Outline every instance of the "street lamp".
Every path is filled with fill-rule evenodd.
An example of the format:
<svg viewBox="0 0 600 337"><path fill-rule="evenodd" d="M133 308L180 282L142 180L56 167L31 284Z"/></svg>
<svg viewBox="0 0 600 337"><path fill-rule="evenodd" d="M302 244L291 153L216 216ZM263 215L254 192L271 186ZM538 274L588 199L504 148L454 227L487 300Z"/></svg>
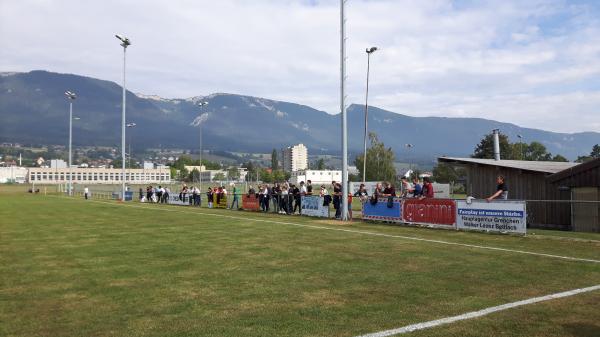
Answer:
<svg viewBox="0 0 600 337"><path fill-rule="evenodd" d="M131 162L132 154L131 149L132 137L130 134L129 139L129 148L128 152L129 154L129 158L128 165L131 170ZM128 128L132 128L136 127L137 124L132 122L133 123L127 123L126 126Z"/></svg>
<svg viewBox="0 0 600 337"><path fill-rule="evenodd" d="M203 121L204 122L208 117L208 115L203 113L203 107L209 104L209 102L207 101L201 101L196 104L200 107L200 113L201 113L197 120L198 120L199 134L199 188L201 192L202 190L202 137L202 131L201 126Z"/></svg>
<svg viewBox="0 0 600 337"><path fill-rule="evenodd" d="M76 98L76 94L70 91L66 91L65 94L69 102L69 144L68 163L69 167L68 174L69 178L68 191L68 195L72 197L72 171L71 167L72 163L72 132L73 110L73 102Z"/></svg>
<svg viewBox="0 0 600 337"><path fill-rule="evenodd" d="M363 176L362 178L363 184L366 180L366 170L367 148L367 144L368 122L368 102L369 84L370 62L370 55L375 52L378 48L376 47L366 48L367 58L367 69L366 88L365 111L364 134L364 146L363 169Z"/></svg>
<svg viewBox="0 0 600 337"><path fill-rule="evenodd" d="M517 136L519 139L520 155L520 159L523 160L524 160L523 145L523 141L522 143L523 136L520 134L517 135Z"/></svg>
<svg viewBox="0 0 600 337"><path fill-rule="evenodd" d="M412 144L408 143L404 145L407 149L408 154L409 153L408 157L409 163L409 172L412 171L412 164L410 154L410 150L415 146ZM410 178L410 177L411 176L407 177Z"/></svg>
<svg viewBox="0 0 600 337"><path fill-rule="evenodd" d="M131 43L129 39L125 37L118 35L114 36L122 42L120 44L123 48L123 75L122 98L122 160L122 175L121 179L122 183L122 201L125 201L125 150L126 142L125 138L126 122L126 49Z"/></svg>

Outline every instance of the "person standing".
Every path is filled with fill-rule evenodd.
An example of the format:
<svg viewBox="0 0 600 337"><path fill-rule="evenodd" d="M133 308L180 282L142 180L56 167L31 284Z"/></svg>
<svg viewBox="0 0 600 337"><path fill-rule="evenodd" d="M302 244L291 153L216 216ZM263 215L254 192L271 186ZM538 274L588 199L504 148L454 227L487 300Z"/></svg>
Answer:
<svg viewBox="0 0 600 337"><path fill-rule="evenodd" d="M368 192L366 189L365 184L363 184L361 183L358 190L354 195L354 196L359 197L360 201L363 202L367 200L368 198Z"/></svg>
<svg viewBox="0 0 600 337"><path fill-rule="evenodd" d="M313 193L313 188L311 180L307 180L306 193L308 195L312 195Z"/></svg>
<svg viewBox="0 0 600 337"><path fill-rule="evenodd" d="M234 183L233 185L232 183L232 193L233 193L231 206L230 209L234 209L234 204L236 205L236 209L239 209L239 204L237 192L237 188Z"/></svg>
<svg viewBox="0 0 600 337"><path fill-rule="evenodd" d="M207 196L207 200L208 208L213 208L213 190L210 186L206 194Z"/></svg>
<svg viewBox="0 0 600 337"><path fill-rule="evenodd" d="M89 190L87 186L85 186L84 189L84 194L85 200L88 200L89 194Z"/></svg>
<svg viewBox="0 0 600 337"><path fill-rule="evenodd" d="M430 198L434 198L434 191L433 186L429 177L424 177L423 180L424 184L423 182L422 193L420 199Z"/></svg>
<svg viewBox="0 0 600 337"><path fill-rule="evenodd" d="M341 216L341 203L342 191L341 184L338 183L334 181L332 181L333 191L333 203L335 211L335 218L340 220Z"/></svg>
<svg viewBox="0 0 600 337"><path fill-rule="evenodd" d="M496 192L487 198L486 199L487 203L495 199L506 200L508 199L508 189L507 189L504 176L500 175L498 175L496 181L497 183Z"/></svg>

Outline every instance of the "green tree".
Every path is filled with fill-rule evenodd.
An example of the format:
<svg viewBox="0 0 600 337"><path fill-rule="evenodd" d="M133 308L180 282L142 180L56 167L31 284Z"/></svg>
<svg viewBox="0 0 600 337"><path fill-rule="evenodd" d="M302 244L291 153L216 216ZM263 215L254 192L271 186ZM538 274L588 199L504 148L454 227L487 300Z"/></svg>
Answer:
<svg viewBox="0 0 600 337"><path fill-rule="evenodd" d="M445 163L440 163L434 167L433 172L433 176L436 182L443 183L448 183L455 182L460 180L466 176L466 171L462 168L458 168L452 165Z"/></svg>
<svg viewBox="0 0 600 337"><path fill-rule="evenodd" d="M284 182L286 179L286 175L284 171L282 170L275 170L277 171L272 171L272 181L275 182Z"/></svg>
<svg viewBox="0 0 600 337"><path fill-rule="evenodd" d="M472 156L472 158L489 159L494 159L494 145L493 134L489 134L484 137L476 147ZM514 151L513 146L509 143L508 136L503 134L499 134L500 150L500 155L501 159L514 159Z"/></svg>
<svg viewBox="0 0 600 337"><path fill-rule="evenodd" d="M542 143L534 141L529 144L525 147L525 153L524 160L535 161L549 161L552 159L552 155L548 152L546 148Z"/></svg>
<svg viewBox="0 0 600 337"><path fill-rule="evenodd" d="M216 176L213 177L213 181L222 181L226 180L225 174L221 172L218 173L214 175Z"/></svg>
<svg viewBox="0 0 600 337"><path fill-rule="evenodd" d="M369 133L370 146L367 150L366 175L366 181L395 181L396 177L396 171L394 166L395 156L391 148L386 148L384 143L379 141L377 136L374 132ZM354 164L358 168L361 178L363 174L363 154L359 154L355 159Z"/></svg>
<svg viewBox="0 0 600 337"><path fill-rule="evenodd" d="M268 169L261 168L259 172L259 177L262 182L271 183L273 182L273 177L272 173L267 170Z"/></svg>
<svg viewBox="0 0 600 337"><path fill-rule="evenodd" d="M579 156L576 161L581 163L585 162L598 158L600 158L600 146L599 144L595 144L597 145L594 145L591 152L590 151L590 155L584 156Z"/></svg>
<svg viewBox="0 0 600 337"><path fill-rule="evenodd" d="M240 172L238 168L239 167L233 166L227 170L227 175L230 181L231 180L238 180L240 177Z"/></svg>
<svg viewBox="0 0 600 337"><path fill-rule="evenodd" d="M272 150L271 163L271 168L274 172L275 171L279 169L279 163L278 159L277 150L275 149Z"/></svg>
<svg viewBox="0 0 600 337"><path fill-rule="evenodd" d="M324 170L325 168L325 162L323 158L321 158L317 160L316 165L316 169L319 170Z"/></svg>
<svg viewBox="0 0 600 337"><path fill-rule="evenodd" d="M551 160L555 162L568 162L568 159L561 155L557 154L558 155L553 156Z"/></svg>

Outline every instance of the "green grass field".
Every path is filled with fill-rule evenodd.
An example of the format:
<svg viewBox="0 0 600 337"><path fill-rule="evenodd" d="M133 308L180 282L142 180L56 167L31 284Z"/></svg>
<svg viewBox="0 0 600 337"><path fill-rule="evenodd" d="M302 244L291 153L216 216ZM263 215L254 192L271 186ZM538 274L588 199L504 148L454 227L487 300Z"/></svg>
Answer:
<svg viewBox="0 0 600 337"><path fill-rule="evenodd" d="M0 189L0 336L355 336L455 315L515 301L600 284L600 263L571 260L408 239L419 238L589 259L600 259L600 235L537 231L525 237L459 232L356 222L349 224L302 217L131 203L125 204L109 201L88 201L63 197L25 194L21 189ZM600 336L600 290L565 298L534 304L408 334L415 336Z"/></svg>

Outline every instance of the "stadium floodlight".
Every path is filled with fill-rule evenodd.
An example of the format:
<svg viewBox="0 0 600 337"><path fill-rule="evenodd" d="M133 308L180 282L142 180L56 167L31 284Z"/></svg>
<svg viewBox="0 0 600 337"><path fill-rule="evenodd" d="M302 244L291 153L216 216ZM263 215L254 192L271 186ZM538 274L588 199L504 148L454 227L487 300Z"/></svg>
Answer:
<svg viewBox="0 0 600 337"><path fill-rule="evenodd" d="M66 91L65 94L69 101L69 139L68 166L69 164L68 171L68 195L72 197L72 168L71 170L72 162L72 133L73 111L73 102L77 97L75 93L71 91ZM75 119L79 119L77 116Z"/></svg>
<svg viewBox="0 0 600 337"><path fill-rule="evenodd" d="M114 36L122 42L121 45L122 46L125 48L131 44L130 40L126 37L124 37L118 34L117 34Z"/></svg>
<svg viewBox="0 0 600 337"><path fill-rule="evenodd" d="M370 55L379 48L373 46L373 47L366 49L367 57L367 70L366 85L365 108L364 133L363 146L364 144L363 167L363 176L362 182L365 183L366 179L366 172L367 150L367 144L368 122L368 105L369 85L370 63Z"/></svg>
<svg viewBox="0 0 600 337"><path fill-rule="evenodd" d="M209 102L207 101L201 101L196 103L200 108L200 115L198 119L199 137L199 188L201 192L202 190L202 122L205 121L208 116L207 115L202 113L203 109L203 107L209 104Z"/></svg>
<svg viewBox="0 0 600 337"><path fill-rule="evenodd" d="M130 128L133 127L134 127L138 124L134 123L130 123L126 124L126 127Z"/></svg>
<svg viewBox="0 0 600 337"><path fill-rule="evenodd" d="M131 44L130 40L126 37L116 34L115 37L121 41L121 45L123 48L123 74L122 97L122 143L121 141L122 149L122 174L121 178L122 184L122 191L121 200L125 202L126 182L125 165L126 155L125 151L126 141L126 80L126 51L127 47Z"/></svg>

